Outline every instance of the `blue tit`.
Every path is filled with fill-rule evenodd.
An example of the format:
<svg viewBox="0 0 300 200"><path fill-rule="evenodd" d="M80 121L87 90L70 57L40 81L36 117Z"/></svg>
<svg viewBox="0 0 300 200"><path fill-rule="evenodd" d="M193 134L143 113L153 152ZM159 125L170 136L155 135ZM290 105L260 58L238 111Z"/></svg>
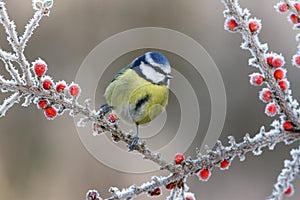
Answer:
<svg viewBox="0 0 300 200"><path fill-rule="evenodd" d="M133 138L131 145L128 146L129 150L133 150L135 147L139 139L138 130L139 125L145 124L149 122L159 115L166 107L168 100L170 79L172 78L171 73L171 68L169 62L165 56L157 52L148 52L134 60L126 67L116 74L111 82L106 89L105 94L106 101L108 105L121 120L130 124L136 124L136 134Z"/></svg>

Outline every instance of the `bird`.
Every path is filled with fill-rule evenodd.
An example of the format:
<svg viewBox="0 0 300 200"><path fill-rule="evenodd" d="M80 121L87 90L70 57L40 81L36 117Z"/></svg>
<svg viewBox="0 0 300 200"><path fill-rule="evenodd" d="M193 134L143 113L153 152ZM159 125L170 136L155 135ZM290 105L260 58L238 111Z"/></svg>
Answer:
<svg viewBox="0 0 300 200"><path fill-rule="evenodd" d="M123 121L129 124L136 126L136 133L128 147L129 151L134 150L139 141L139 126L150 122L162 112L166 107L168 102L170 81L173 77L171 74L171 67L169 61L162 53L156 52L146 52L146 53L136 58L128 65L119 71L113 78L107 87L104 95L107 104L103 104L102 108L109 108Z"/></svg>

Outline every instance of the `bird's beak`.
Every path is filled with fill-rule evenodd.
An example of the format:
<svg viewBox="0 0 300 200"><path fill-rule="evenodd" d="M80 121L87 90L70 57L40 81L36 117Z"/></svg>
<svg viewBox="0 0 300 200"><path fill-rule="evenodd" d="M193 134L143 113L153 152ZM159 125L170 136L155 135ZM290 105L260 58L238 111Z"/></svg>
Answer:
<svg viewBox="0 0 300 200"><path fill-rule="evenodd" d="M166 75L167 79L172 79L174 77L170 74L168 74Z"/></svg>

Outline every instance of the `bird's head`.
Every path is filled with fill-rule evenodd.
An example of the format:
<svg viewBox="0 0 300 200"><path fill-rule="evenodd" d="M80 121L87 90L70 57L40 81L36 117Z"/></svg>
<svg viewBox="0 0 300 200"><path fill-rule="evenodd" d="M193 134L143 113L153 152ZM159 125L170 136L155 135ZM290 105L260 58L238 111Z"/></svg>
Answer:
<svg viewBox="0 0 300 200"><path fill-rule="evenodd" d="M141 76L147 80L152 82L154 84L165 85L169 86L170 79L172 78L171 71L171 67L169 62L167 58L162 54L158 52L148 52L143 55L135 59L132 64L132 69L133 69Z"/></svg>

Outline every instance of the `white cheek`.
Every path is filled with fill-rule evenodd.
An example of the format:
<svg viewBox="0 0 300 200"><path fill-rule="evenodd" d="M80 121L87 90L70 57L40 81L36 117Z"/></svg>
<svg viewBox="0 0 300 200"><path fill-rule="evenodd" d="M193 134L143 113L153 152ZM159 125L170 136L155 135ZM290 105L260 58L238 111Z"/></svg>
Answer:
<svg viewBox="0 0 300 200"><path fill-rule="evenodd" d="M151 67L147 65L143 64L141 64L140 68L142 72L145 76L148 79L154 82L154 83L158 83L164 80L165 79L165 75L162 74L156 71Z"/></svg>
<svg viewBox="0 0 300 200"><path fill-rule="evenodd" d="M161 69L167 74L170 74L171 72L171 67L167 66L165 66Z"/></svg>
<svg viewBox="0 0 300 200"><path fill-rule="evenodd" d="M150 55L151 54L146 54L146 59L150 64L150 65L158 67L161 67L161 65L153 61L153 60ZM171 72L171 67L166 65L163 65L161 69L165 72L163 73L170 74Z"/></svg>

